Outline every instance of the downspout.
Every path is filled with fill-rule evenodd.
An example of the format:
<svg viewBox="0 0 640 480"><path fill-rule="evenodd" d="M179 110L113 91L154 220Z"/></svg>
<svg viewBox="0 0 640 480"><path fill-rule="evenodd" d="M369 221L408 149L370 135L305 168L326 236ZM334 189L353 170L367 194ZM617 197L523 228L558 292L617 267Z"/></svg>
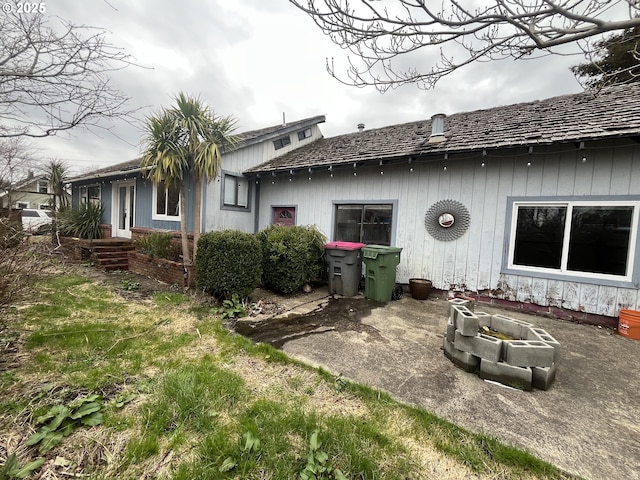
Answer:
<svg viewBox="0 0 640 480"><path fill-rule="evenodd" d="M260 183L256 176L255 190L254 203L255 206L254 211L254 233L257 233L259 230L259 224L260 202Z"/></svg>

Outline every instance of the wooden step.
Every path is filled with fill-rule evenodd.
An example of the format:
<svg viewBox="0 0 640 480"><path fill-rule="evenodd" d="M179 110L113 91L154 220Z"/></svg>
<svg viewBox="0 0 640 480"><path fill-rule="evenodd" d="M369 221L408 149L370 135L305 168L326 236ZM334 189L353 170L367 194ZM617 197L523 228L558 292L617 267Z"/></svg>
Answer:
<svg viewBox="0 0 640 480"><path fill-rule="evenodd" d="M105 245L95 246L91 249L93 253L109 252L122 251L130 251L135 249L134 245L129 244L127 245Z"/></svg>

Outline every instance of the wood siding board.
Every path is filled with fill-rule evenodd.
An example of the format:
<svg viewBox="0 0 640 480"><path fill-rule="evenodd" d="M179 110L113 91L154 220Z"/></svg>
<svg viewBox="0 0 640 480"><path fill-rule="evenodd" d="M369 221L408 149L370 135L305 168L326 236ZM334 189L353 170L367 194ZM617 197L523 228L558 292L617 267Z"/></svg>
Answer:
<svg viewBox="0 0 640 480"><path fill-rule="evenodd" d="M591 190L588 194L592 195L607 195L611 193L617 193L610 190L612 171L612 155L608 148L604 150L598 150L594 156L594 169Z"/></svg>
<svg viewBox="0 0 640 480"><path fill-rule="evenodd" d="M563 287L563 282L556 280L549 280L547 284L547 305L560 308L562 307Z"/></svg>
<svg viewBox="0 0 640 480"><path fill-rule="evenodd" d="M517 284L516 300L520 302L530 303L532 299L533 278L529 277L518 277Z"/></svg>
<svg viewBox="0 0 640 480"><path fill-rule="evenodd" d="M580 303L579 302L579 292L580 284L576 282L564 282L563 286L562 297L562 304L563 308L567 308L575 311L579 310Z"/></svg>
<svg viewBox="0 0 640 480"><path fill-rule="evenodd" d="M551 155L545 155L542 167L541 178L540 194L544 196L552 196L558 194L558 188L561 158L559 156Z"/></svg>
<svg viewBox="0 0 640 480"><path fill-rule="evenodd" d="M579 166L576 162L576 156L575 152L560 152L560 158L558 172L557 190L554 194L559 195L575 195L575 185L576 173L578 168L583 168L581 161Z"/></svg>
<svg viewBox="0 0 640 480"><path fill-rule="evenodd" d="M582 310L595 312L597 303L599 289L597 285L591 284L581 284L580 288L579 297L579 304Z"/></svg>
<svg viewBox="0 0 640 480"><path fill-rule="evenodd" d="M612 156L612 165L615 165L612 169L610 184L610 192L614 194L627 194L631 193L631 173L633 169L632 162L631 148L619 148L614 150Z"/></svg>
<svg viewBox="0 0 640 480"><path fill-rule="evenodd" d="M548 286L548 281L545 279L537 278L533 278L531 288L531 302L538 305L547 306L547 298L546 294Z"/></svg>
<svg viewBox="0 0 640 480"><path fill-rule="evenodd" d="M637 290L631 289L627 289L619 288L617 292L617 305L618 311L621 309L636 309L637 303L637 298L638 294Z"/></svg>
<svg viewBox="0 0 640 480"><path fill-rule="evenodd" d="M617 289L614 287L604 286L600 286L599 290L598 299L597 309L596 313L600 315L611 316L617 316Z"/></svg>

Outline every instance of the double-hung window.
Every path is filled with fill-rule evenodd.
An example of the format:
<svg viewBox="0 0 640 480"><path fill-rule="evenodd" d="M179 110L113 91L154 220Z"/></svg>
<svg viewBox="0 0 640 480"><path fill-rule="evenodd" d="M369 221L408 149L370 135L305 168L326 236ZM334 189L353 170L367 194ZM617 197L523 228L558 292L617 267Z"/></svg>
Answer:
<svg viewBox="0 0 640 480"><path fill-rule="evenodd" d="M560 275L596 280L631 281L635 259L640 201L610 201L571 200L542 202L512 201L508 259L508 269L523 272L547 272L553 275Z"/></svg>
<svg viewBox="0 0 640 480"><path fill-rule="evenodd" d="M250 183L248 178L224 172L223 176L222 209L249 210L250 200Z"/></svg>
<svg viewBox="0 0 640 480"><path fill-rule="evenodd" d="M179 186L174 184L169 184L167 187L166 182L162 181L154 185L154 209L152 217L153 219L179 221L180 213Z"/></svg>

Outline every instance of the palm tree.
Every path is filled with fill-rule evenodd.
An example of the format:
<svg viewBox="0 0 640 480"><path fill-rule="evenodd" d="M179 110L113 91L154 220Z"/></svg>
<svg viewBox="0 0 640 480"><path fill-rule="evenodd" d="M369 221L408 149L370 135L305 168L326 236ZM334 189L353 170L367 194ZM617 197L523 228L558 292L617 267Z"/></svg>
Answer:
<svg viewBox="0 0 640 480"><path fill-rule="evenodd" d="M49 187L53 195L53 201L52 210L56 212L61 209L69 206L69 202L65 190L65 185L68 181L68 176L67 167L65 163L59 160L51 160L46 167L46 172L48 176L48 181Z"/></svg>
<svg viewBox="0 0 640 480"><path fill-rule="evenodd" d="M145 175L157 184L164 180L165 189L174 184L179 187L181 208L180 213L183 260L185 266L191 265L197 251L197 243L201 230L201 205L202 179L209 181L216 177L220 166L222 149L234 148L238 141L231 134L235 126L235 120L231 117L217 117L199 98L180 93L176 97L176 106L162 111L155 115L150 116L147 120L141 166ZM189 252L187 236L186 201L184 181L187 174L191 175L195 181L194 218L194 239L193 258Z"/></svg>
<svg viewBox="0 0 640 480"><path fill-rule="evenodd" d="M46 167L46 173L48 177L48 182L49 188L53 195L52 200L52 210L53 214L52 225L52 241L55 241L57 235L58 223L58 215L59 211L69 206L69 202L65 190L65 185L68 181L68 176L67 167L65 163L59 160L51 160Z"/></svg>

